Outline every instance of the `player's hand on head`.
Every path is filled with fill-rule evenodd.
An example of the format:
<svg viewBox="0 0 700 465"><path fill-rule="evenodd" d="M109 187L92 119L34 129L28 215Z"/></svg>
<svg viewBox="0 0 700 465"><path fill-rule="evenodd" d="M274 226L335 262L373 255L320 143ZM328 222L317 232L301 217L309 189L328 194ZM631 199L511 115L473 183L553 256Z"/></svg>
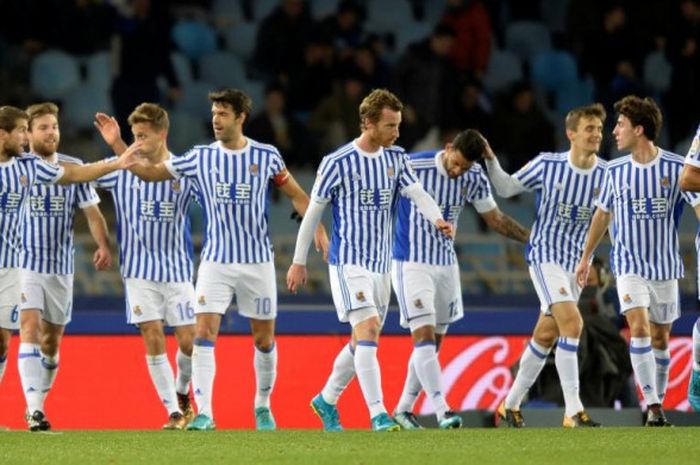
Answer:
<svg viewBox="0 0 700 465"><path fill-rule="evenodd" d="M289 269L287 275L287 285L289 292L296 293L299 288L305 286L307 277L306 268L304 265L292 264Z"/></svg>
<svg viewBox="0 0 700 465"><path fill-rule="evenodd" d="M94 126L96 127L107 144L111 146L118 142L121 137L120 127L116 119L104 113L98 112L95 116Z"/></svg>

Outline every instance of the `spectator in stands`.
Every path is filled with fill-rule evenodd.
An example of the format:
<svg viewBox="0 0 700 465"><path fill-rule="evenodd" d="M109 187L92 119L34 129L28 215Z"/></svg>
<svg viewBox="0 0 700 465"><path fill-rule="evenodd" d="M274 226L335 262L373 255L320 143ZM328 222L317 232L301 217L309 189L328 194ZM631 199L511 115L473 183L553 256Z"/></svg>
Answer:
<svg viewBox="0 0 700 465"><path fill-rule="evenodd" d="M458 70L468 72L478 78L482 77L488 64L491 50L491 37L492 33L489 15L481 0L447 0L447 6L442 19L443 23L452 27L456 33L455 44L450 53L450 60Z"/></svg>
<svg viewBox="0 0 700 465"><path fill-rule="evenodd" d="M315 27L306 3L301 0L283 0L281 4L267 17L261 22L258 32L253 61L254 66L270 79L279 79L285 82L289 75L299 70L303 65L306 45L310 34Z"/></svg>
<svg viewBox="0 0 700 465"><path fill-rule="evenodd" d="M371 35L353 54L350 59L345 61L345 66L358 68L363 75L363 79L369 89L378 88L384 88L388 86L390 79L390 69L388 63L378 53L377 49L381 49L381 45L372 46L372 38L377 36ZM378 36L375 41L381 42Z"/></svg>
<svg viewBox="0 0 700 465"><path fill-rule="evenodd" d="M496 109L493 119L493 125L492 138L495 150L504 154L508 161L508 165L512 170L521 168L533 153L552 151L555 147L555 137L553 125L547 118L544 112L535 101L533 86L527 82L517 84L505 104Z"/></svg>
<svg viewBox="0 0 700 465"><path fill-rule="evenodd" d="M321 27L325 34L329 36L335 49L341 60L346 58L352 55L354 50L358 48L361 44L363 27L363 22L365 15L364 9L354 0L344 0L339 3L336 14L327 18L321 23Z"/></svg>
<svg viewBox="0 0 700 465"><path fill-rule="evenodd" d="M333 93L320 102L312 114L309 121L309 127L319 142L320 153L329 153L348 140L352 140L360 135L360 120L357 109L366 92L366 87L361 74L356 71L348 70Z"/></svg>
<svg viewBox="0 0 700 465"><path fill-rule="evenodd" d="M492 119L490 102L486 98L482 90L481 84L476 79L466 79L462 85L457 99L451 103L449 110L442 113L441 118L443 127L460 128L472 128L478 130L488 138L491 134Z"/></svg>
<svg viewBox="0 0 700 465"><path fill-rule="evenodd" d="M116 12L109 2L99 2L84 0L74 0L70 2L60 2L64 5L58 11L58 16L51 19L55 25L57 38L61 48L74 55L87 55L102 50L108 50Z"/></svg>
<svg viewBox="0 0 700 465"><path fill-rule="evenodd" d="M403 115L401 139L401 145L409 148L438 122L439 116L455 97L457 89L457 73L449 58L455 42L455 32L453 28L440 22L435 28L429 38L411 45L401 58L394 71L394 87L399 97L405 104Z"/></svg>
<svg viewBox="0 0 700 465"><path fill-rule="evenodd" d="M160 103L162 99L157 83L158 78L162 76L166 79L169 90L167 96L169 100L178 100L181 94L180 84L175 73L170 56L172 49L170 38L171 23L163 4L149 0L131 0L129 12L122 12L117 19L117 39L115 46L118 57L117 74L112 86L111 93L116 118L121 127L128 127L127 118L134 108L142 102Z"/></svg>
<svg viewBox="0 0 700 465"><path fill-rule="evenodd" d="M298 166L308 164L315 168L316 164L316 156L317 152L313 147L306 128L294 117L286 111L286 98L283 86L278 83L273 83L266 86L265 95L264 110L250 120L247 127L248 135L257 141L276 146L284 156L288 165Z"/></svg>
<svg viewBox="0 0 700 465"><path fill-rule="evenodd" d="M329 38L321 32L316 32L305 45L302 65L289 74L288 85L288 104L290 111L303 120L307 120L311 112L321 100L332 92L333 79L336 73L333 49Z"/></svg>

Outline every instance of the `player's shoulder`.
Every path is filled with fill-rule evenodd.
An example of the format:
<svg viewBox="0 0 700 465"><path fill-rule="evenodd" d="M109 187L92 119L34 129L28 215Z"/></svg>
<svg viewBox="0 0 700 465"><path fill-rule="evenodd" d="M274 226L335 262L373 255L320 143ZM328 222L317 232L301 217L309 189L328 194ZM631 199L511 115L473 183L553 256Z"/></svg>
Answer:
<svg viewBox="0 0 700 465"><path fill-rule="evenodd" d="M551 162L566 162L568 159L569 151L565 152L540 152L536 158L538 158L544 161Z"/></svg>
<svg viewBox="0 0 700 465"><path fill-rule="evenodd" d="M438 151L424 151L420 152L407 153L407 157L412 168L418 170L432 169L436 167L435 158Z"/></svg>
<svg viewBox="0 0 700 465"><path fill-rule="evenodd" d="M628 154L621 157L616 158L612 160L608 161L607 166L608 170L612 170L618 168L627 164L631 163L631 154Z"/></svg>
<svg viewBox="0 0 700 465"><path fill-rule="evenodd" d="M80 158L68 155L61 153L57 153L57 158L59 162L64 163L68 163L80 165L84 164L84 163Z"/></svg>
<svg viewBox="0 0 700 465"><path fill-rule="evenodd" d="M603 170L607 169L608 165L609 165L609 161L604 159L599 156L597 158L597 165L596 165L598 169L602 169Z"/></svg>
<svg viewBox="0 0 700 465"><path fill-rule="evenodd" d="M278 148L273 145L260 142L249 137L247 137L248 142L250 145L251 149L255 149L262 152L270 153L280 155Z"/></svg>
<svg viewBox="0 0 700 465"><path fill-rule="evenodd" d="M332 152L324 156L322 160L322 164L333 164L350 157L357 155L357 150L353 142L351 141L339 147Z"/></svg>
<svg viewBox="0 0 700 465"><path fill-rule="evenodd" d="M406 154L406 152L404 148L400 146L396 145L393 145L389 147L385 147L384 150L387 153L397 155L402 155Z"/></svg>
<svg viewBox="0 0 700 465"><path fill-rule="evenodd" d="M41 157L35 154L28 152L23 152L19 157L15 157L16 161L22 164L27 164L27 165L36 163L44 159L41 158Z"/></svg>
<svg viewBox="0 0 700 465"><path fill-rule="evenodd" d="M665 160L671 163L678 164L678 163L683 164L685 160L685 158L679 154L663 149L659 148L660 156L662 160Z"/></svg>

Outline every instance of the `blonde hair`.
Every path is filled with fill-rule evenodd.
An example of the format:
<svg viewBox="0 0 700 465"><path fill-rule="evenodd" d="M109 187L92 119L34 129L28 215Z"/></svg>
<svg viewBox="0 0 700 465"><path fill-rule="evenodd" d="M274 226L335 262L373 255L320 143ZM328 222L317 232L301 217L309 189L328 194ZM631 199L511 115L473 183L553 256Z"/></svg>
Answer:
<svg viewBox="0 0 700 465"><path fill-rule="evenodd" d="M600 121L604 123L607 115L603 105L599 103L593 103L593 104L586 106L575 108L569 111L565 119L565 127L569 130L576 131L581 118L589 118L594 117L600 119Z"/></svg>
<svg viewBox="0 0 700 465"><path fill-rule="evenodd" d="M359 107L359 111L361 130L364 129L364 121L366 120L372 123L376 123L380 120L382 112L384 108L399 112L403 110L403 105L399 98L391 92L385 89L374 89L369 95L364 98Z"/></svg>
<svg viewBox="0 0 700 465"><path fill-rule="evenodd" d="M27 107L26 112L28 119L28 127L31 132L33 121L36 119L45 115L52 115L56 117L58 116L59 110L58 106L51 102L44 102L42 103L34 104Z"/></svg>
<svg viewBox="0 0 700 465"><path fill-rule="evenodd" d="M142 103L135 108L128 118L128 123L132 126L139 123L149 123L155 130L160 131L167 130L169 127L169 120L167 112L163 108L156 104L152 103Z"/></svg>

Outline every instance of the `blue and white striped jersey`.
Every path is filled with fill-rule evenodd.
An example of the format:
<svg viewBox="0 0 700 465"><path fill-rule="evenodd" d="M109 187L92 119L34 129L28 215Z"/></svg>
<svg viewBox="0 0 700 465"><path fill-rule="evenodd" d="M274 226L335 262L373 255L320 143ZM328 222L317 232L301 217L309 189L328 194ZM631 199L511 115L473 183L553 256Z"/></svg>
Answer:
<svg viewBox="0 0 700 465"><path fill-rule="evenodd" d="M35 185L31 187L27 211L24 217L22 244L21 267L38 273L57 274L72 274L74 270L73 224L76 208L85 208L98 204L100 200L93 188L87 183L64 185ZM80 159L57 153L57 162L83 165Z"/></svg>
<svg viewBox="0 0 700 465"><path fill-rule="evenodd" d="M650 280L665 280L682 278L684 270L680 254L677 230L684 201L694 206L700 203L700 195L680 190L679 179L684 159L676 154L659 149L659 155L650 163L643 165L635 162L630 155L610 161L597 206L606 212L611 211L613 215L611 233L612 248L610 262L615 276L634 274Z"/></svg>
<svg viewBox="0 0 700 465"><path fill-rule="evenodd" d="M269 236L268 219L268 206L272 179L286 169L284 161L276 148L247 138L248 143L244 149L235 151L224 148L219 141L207 146L197 146L186 154L166 162L168 169L176 178L185 177L193 181L198 190L206 220L206 230L201 259L225 264L238 263L263 263L273 260L273 247Z"/></svg>
<svg viewBox="0 0 700 465"><path fill-rule="evenodd" d="M190 179L147 182L142 180L128 170L119 170L104 176L95 181L95 185L111 192L115 206L117 223L117 238L119 245L120 271L123 278L133 278L161 282L191 282L193 278L192 244L187 211L191 200L195 199L196 189Z"/></svg>
<svg viewBox="0 0 700 465"><path fill-rule="evenodd" d="M20 266L21 254L21 238L26 210L26 202L30 194L30 188L37 184L53 184L61 178L64 170L60 166L45 162L39 157L29 154L24 154L20 157L13 157L9 161L0 163L0 268L14 268Z"/></svg>
<svg viewBox="0 0 700 465"><path fill-rule="evenodd" d="M685 163L700 168L700 124L692 141L691 145L685 159Z"/></svg>
<svg viewBox="0 0 700 465"><path fill-rule="evenodd" d="M400 191L412 184L419 182L403 149L397 146L382 149L372 154L362 151L353 141L324 157L320 165L317 178L312 193L314 199L321 202L331 202L333 215L333 228L328 263L335 265L351 264L361 266L372 272L387 273L390 266L393 219Z"/></svg>
<svg viewBox="0 0 700 465"><path fill-rule="evenodd" d="M460 214L467 203L472 203L481 214L496 207L487 177L479 164L473 164L470 170L456 178L449 178L443 163L443 150L408 154L410 164L424 188L435 200L443 213L443 219L457 225ZM448 238L437 230L434 225L421 214L414 203L409 198L401 197L399 201L395 239L393 247L393 258L397 260L424 263L434 265L453 265L458 261L454 248L454 241Z"/></svg>
<svg viewBox="0 0 700 465"><path fill-rule="evenodd" d="M597 158L593 167L585 170L575 167L570 160L570 151L560 153L541 153L513 175L527 190L536 192L536 215L525 253L528 264L554 263L573 273L582 253L586 237L595 207L594 203L601 189L607 164L604 160Z"/></svg>

